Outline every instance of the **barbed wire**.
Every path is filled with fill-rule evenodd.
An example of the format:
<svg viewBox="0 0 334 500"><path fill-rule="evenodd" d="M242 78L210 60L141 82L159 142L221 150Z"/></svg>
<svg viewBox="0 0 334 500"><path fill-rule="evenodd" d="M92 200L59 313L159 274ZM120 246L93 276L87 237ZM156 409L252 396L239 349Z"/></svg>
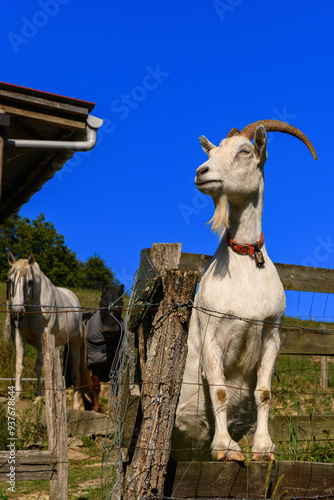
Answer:
<svg viewBox="0 0 334 500"><path fill-rule="evenodd" d="M229 384L210 384L206 382L191 382L171 380L170 382L163 382L160 380L150 380L149 382L137 381L136 384L139 388L143 388L145 386L170 386L175 387L184 385L201 387L199 386L210 387L226 387L230 389L240 390L240 386L236 386ZM110 387L118 390L122 388L134 386L134 382L121 382L119 383L110 383ZM69 392L73 391L73 388L66 388L62 389L48 388L43 387L44 392L50 391L59 392ZM271 395L279 395L290 394L292 390L277 390L279 391L271 390ZM315 391L298 391L294 390L294 394L307 395L314 395ZM246 387L242 387L243 392L244 391L253 393L258 391L263 392L259 389L251 389ZM93 383L84 385L77 386L78 390L92 387ZM316 392L317 396L328 395L328 391L322 391L317 390ZM13 392L19 392L21 395L30 394L31 391L18 391L14 390ZM7 381L15 381L15 376L11 379L8 378L4 379L0 378L0 382L4 380ZM101 385L109 385L109 382L100 382ZM37 381L37 379L32 379L31 377L30 381Z"/></svg>
<svg viewBox="0 0 334 500"><path fill-rule="evenodd" d="M237 315L233 313L227 313L211 309L201 306L197 306L192 303L176 303L154 302L145 302L140 302L140 306L136 304L125 306L118 306L114 305L105 307L70 307L62 306L40 305L19 304L14 306L19 307L39 308L38 311L25 310L23 314L40 314L44 312L53 314L60 313L83 312L106 311L112 312L121 311L126 313L133 312L152 312L156 311L160 308L165 308L174 310L180 308L186 308L199 311L209 316L237 320L260 326L276 328L286 331L303 331L323 335L334 335L334 329L322 328L315 328L298 325L289 325L267 321L255 318L249 318ZM0 310L0 313L8 313L11 311L7 310ZM41 311L42 308L51 310ZM0 303L0 306L7 305ZM299 318L294 318L297 322Z"/></svg>

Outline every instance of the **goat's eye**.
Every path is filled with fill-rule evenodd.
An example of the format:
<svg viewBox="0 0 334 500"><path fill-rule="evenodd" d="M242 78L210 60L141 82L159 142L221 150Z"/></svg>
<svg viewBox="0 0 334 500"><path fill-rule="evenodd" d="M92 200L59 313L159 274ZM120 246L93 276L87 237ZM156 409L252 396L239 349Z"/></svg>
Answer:
<svg viewBox="0 0 334 500"><path fill-rule="evenodd" d="M248 150L242 150L240 151L239 152L239 153L245 155L247 155L251 152Z"/></svg>

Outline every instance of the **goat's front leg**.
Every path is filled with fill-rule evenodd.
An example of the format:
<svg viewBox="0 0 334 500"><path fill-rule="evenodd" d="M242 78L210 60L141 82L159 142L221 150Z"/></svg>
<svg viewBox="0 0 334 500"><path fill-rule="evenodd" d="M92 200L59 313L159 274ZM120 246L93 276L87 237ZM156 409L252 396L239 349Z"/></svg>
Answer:
<svg viewBox="0 0 334 500"><path fill-rule="evenodd" d="M22 394L22 375L24 367L24 357L26 338L20 332L17 321L15 328L15 339L16 361L16 378L15 385L16 399L20 401Z"/></svg>
<svg viewBox="0 0 334 500"><path fill-rule="evenodd" d="M268 429L268 421L271 396L271 382L277 357L279 353L280 345L279 328L273 328L265 327L263 335L264 342L261 357L259 361L257 372L257 381L255 393L255 399L257 407L257 425L252 448L252 460L259 461L264 460L271 461L275 460L274 451L275 453L275 446L272 441Z"/></svg>
<svg viewBox="0 0 334 500"><path fill-rule="evenodd" d="M210 338L209 331L207 337L203 343L202 357L202 364L205 377L209 387L215 422L215 431L214 438L211 445L212 455L214 460L244 461L245 459L238 444L232 439L228 431L227 420L227 411L230 394L230 390L226 383L224 375L224 369L222 361L222 353L213 337Z"/></svg>

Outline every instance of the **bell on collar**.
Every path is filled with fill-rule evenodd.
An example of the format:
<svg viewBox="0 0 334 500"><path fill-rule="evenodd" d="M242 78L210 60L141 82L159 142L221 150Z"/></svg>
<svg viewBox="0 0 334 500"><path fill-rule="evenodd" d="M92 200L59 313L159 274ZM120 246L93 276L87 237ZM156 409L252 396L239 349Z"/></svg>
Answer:
<svg viewBox="0 0 334 500"><path fill-rule="evenodd" d="M261 267L265 262L263 255L261 250L256 250L254 253L254 255L257 267Z"/></svg>

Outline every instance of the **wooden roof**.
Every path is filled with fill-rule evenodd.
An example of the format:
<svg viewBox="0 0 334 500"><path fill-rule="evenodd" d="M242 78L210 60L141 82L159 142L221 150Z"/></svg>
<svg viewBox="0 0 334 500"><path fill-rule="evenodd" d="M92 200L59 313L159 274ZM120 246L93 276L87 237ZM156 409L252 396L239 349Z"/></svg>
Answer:
<svg viewBox="0 0 334 500"><path fill-rule="evenodd" d="M10 115L10 125L5 129L5 139L78 140L83 140L85 136L86 118L94 107L94 103L57 95L0 82L0 109ZM0 224L19 210L22 205L28 201L36 191L40 190L43 186L57 171L61 169L65 162L73 156L74 151L54 151L16 148L5 145L2 179L0 210Z"/></svg>

